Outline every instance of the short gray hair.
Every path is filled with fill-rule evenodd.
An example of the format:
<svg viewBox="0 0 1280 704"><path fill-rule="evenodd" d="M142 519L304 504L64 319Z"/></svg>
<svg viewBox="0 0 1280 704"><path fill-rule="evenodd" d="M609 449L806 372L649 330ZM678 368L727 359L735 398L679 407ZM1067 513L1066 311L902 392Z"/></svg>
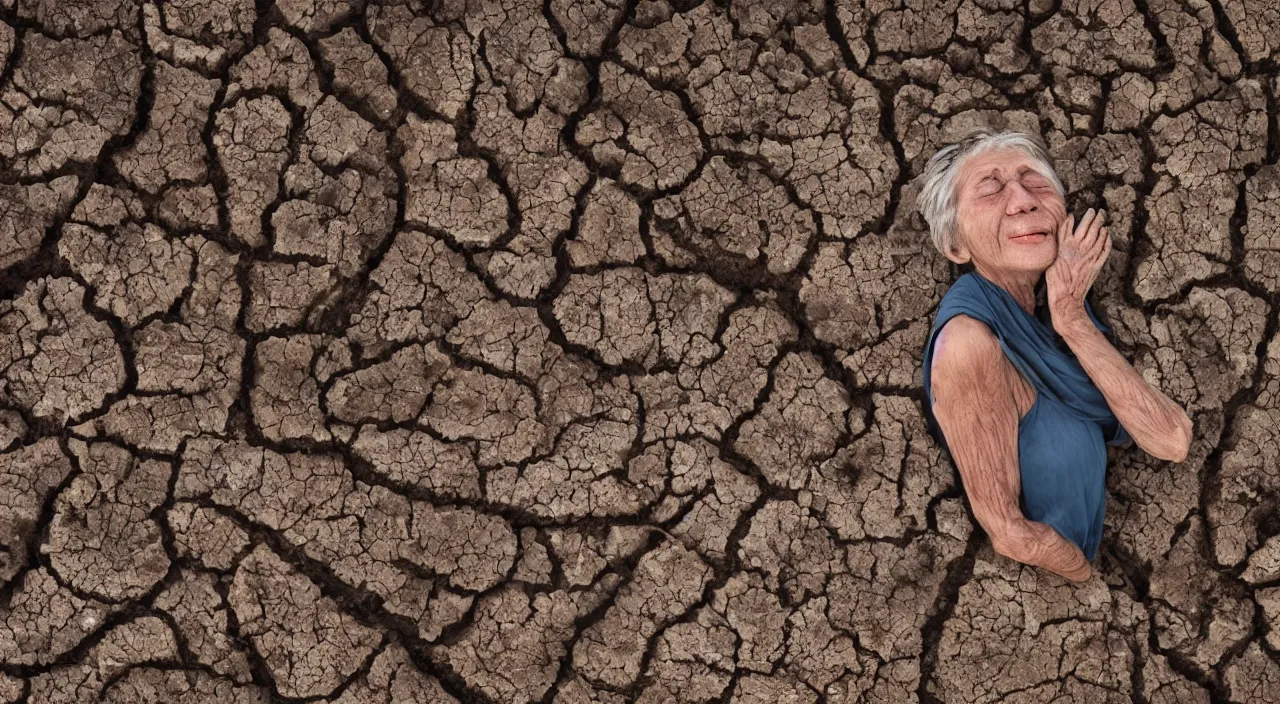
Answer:
<svg viewBox="0 0 1280 704"><path fill-rule="evenodd" d="M1009 147L1019 147L1042 165L1042 173L1049 179L1060 196L1065 197L1065 189L1052 164L1043 142L1038 136L1019 131L995 131L988 128L980 128L954 143L942 148L930 158L921 176L922 186L917 196L917 207L929 226L933 245L944 255L956 246L958 232L956 183L961 166L968 157L990 149Z"/></svg>

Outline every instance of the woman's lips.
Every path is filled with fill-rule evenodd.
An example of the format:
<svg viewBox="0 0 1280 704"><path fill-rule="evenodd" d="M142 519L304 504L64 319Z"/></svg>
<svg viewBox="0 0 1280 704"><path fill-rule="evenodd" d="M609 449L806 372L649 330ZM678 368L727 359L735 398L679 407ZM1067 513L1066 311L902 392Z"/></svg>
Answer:
<svg viewBox="0 0 1280 704"><path fill-rule="evenodd" d="M1020 243L1038 243L1047 239L1047 234L1043 233L1032 233L1027 235L1015 236L1011 238L1012 241Z"/></svg>

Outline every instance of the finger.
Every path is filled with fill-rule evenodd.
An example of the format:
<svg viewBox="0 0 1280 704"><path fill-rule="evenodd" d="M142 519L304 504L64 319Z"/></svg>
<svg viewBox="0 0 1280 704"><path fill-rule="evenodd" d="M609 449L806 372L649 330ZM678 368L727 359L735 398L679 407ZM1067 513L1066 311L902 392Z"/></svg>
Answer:
<svg viewBox="0 0 1280 704"><path fill-rule="evenodd" d="M1096 213L1095 209L1091 207L1082 216L1079 223L1075 227L1073 235L1078 240L1082 239L1093 219Z"/></svg>
<svg viewBox="0 0 1280 704"><path fill-rule="evenodd" d="M1081 241L1081 248L1086 252L1092 252L1097 243L1098 235L1105 217L1105 210L1100 209L1094 212L1093 216L1088 225L1083 231Z"/></svg>
<svg viewBox="0 0 1280 704"><path fill-rule="evenodd" d="M1068 214L1061 222L1058 229L1058 240L1060 244L1068 238L1074 229L1074 214Z"/></svg>
<svg viewBox="0 0 1280 704"><path fill-rule="evenodd" d="M1099 233L1098 240L1094 248L1090 253L1090 259L1096 262L1103 262L1109 254L1112 244L1108 229L1104 226Z"/></svg>
<svg viewBox="0 0 1280 704"><path fill-rule="evenodd" d="M1089 267L1093 271L1090 286L1100 278L1101 272L1105 265L1111 249L1111 244L1109 235L1105 231L1101 234L1102 246L1098 247L1099 252Z"/></svg>

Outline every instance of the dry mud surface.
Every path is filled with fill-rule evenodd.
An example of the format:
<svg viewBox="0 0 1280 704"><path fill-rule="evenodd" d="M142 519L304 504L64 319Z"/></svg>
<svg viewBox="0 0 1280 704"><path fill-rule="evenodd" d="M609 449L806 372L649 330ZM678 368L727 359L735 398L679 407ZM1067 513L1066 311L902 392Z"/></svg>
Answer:
<svg viewBox="0 0 1280 704"><path fill-rule="evenodd" d="M876 0L685 2L614 0L363 2L356 0L0 0L0 704L16 702L601 702L1280 702L1280 136L1276 122L1280 12L1271 0ZM934 307L958 272L932 250L914 205L914 179L933 150L980 121L1042 132L1079 211L1096 204L1112 213L1115 247L1095 295L1125 357L1193 414L1197 435L1185 463L1156 462L1137 448L1111 449L1107 529L1092 579L1080 586L996 556L969 516L953 465L927 428L919 357Z"/></svg>

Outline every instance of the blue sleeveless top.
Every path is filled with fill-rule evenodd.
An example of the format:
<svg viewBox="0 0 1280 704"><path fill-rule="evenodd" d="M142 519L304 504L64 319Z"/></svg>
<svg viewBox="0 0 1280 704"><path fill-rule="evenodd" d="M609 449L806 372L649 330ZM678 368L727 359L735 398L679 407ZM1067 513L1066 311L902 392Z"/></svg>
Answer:
<svg viewBox="0 0 1280 704"><path fill-rule="evenodd" d="M1105 484L1107 455L1105 445L1123 445L1131 439L1065 342L1054 331L1047 306L1037 306L1035 315L1028 314L1008 291L974 271L960 276L942 298L924 353L924 385L932 413L930 378L933 345L939 330L954 315L965 314L985 323L997 336L1006 357L1038 393L1032 407L1018 423L1018 457L1021 481L1020 507L1027 518L1049 525L1080 548L1088 561L1093 562L1101 539L1107 495ZM1086 299L1085 308L1092 322L1103 333L1111 331L1097 319Z"/></svg>

